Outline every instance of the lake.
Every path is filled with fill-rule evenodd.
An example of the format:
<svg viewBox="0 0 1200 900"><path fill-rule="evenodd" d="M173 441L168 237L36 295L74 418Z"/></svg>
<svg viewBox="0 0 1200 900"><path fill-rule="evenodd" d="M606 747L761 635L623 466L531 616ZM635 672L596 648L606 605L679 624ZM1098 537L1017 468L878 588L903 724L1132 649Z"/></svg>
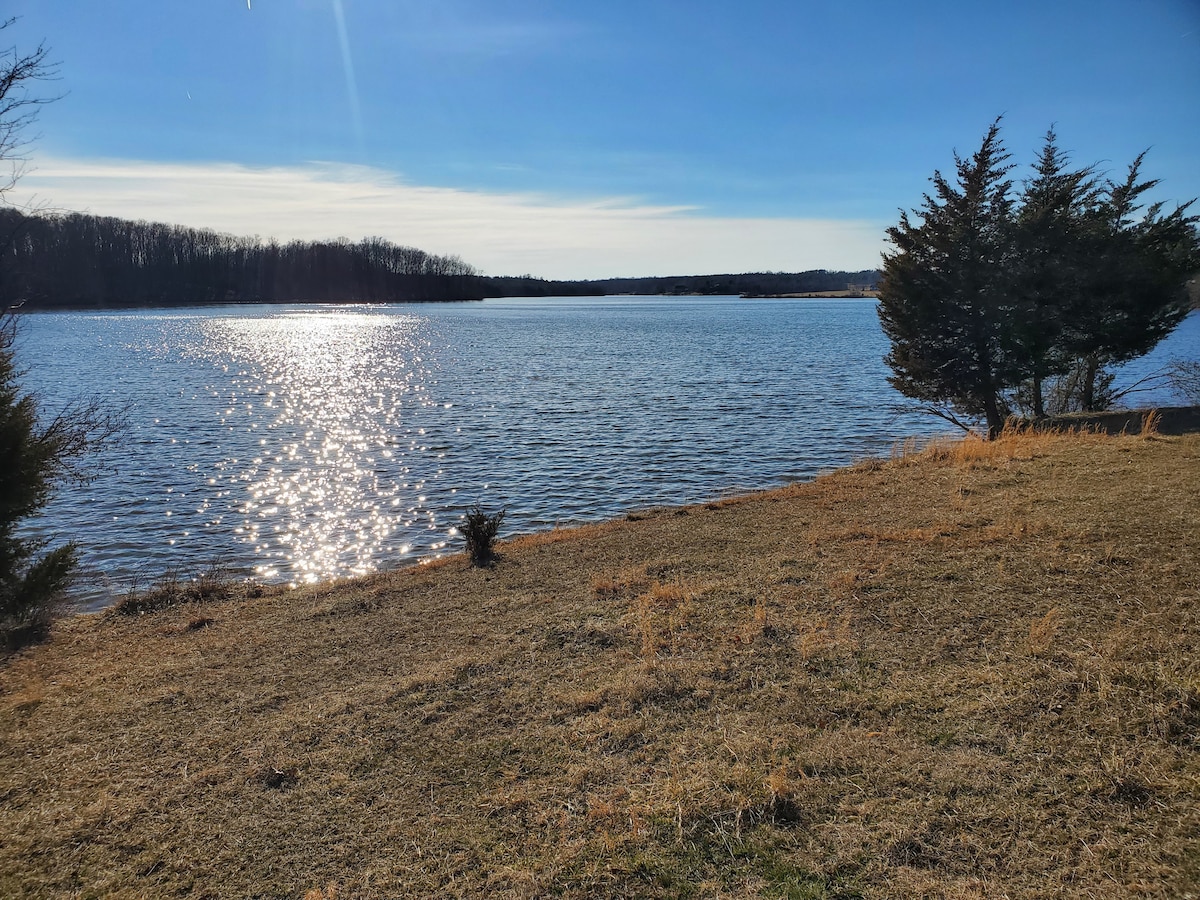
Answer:
<svg viewBox="0 0 1200 900"><path fill-rule="evenodd" d="M51 413L76 398L97 396L127 411L129 429L100 460L92 483L63 488L35 526L37 533L81 545L80 603L95 607L170 570L188 578L216 564L239 576L295 584L389 569L462 549L456 526L471 505L508 510L501 536L613 517L642 507L691 503L797 480L889 450L903 437L947 430L938 419L899 410L904 401L887 383L886 346L872 300L744 300L736 298L612 297L490 300L481 303L362 306L280 305L32 314L22 317L17 349L25 384ZM1127 381L1174 358L1200 357L1200 316L1194 313L1156 353L1121 375Z"/></svg>

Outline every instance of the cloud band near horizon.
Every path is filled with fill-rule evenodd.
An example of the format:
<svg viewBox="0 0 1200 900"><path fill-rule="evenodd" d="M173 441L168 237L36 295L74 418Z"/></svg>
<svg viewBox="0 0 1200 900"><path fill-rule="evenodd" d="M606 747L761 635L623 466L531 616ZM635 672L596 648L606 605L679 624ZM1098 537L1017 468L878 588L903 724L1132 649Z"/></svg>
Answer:
<svg viewBox="0 0 1200 900"><path fill-rule="evenodd" d="M869 221L792 218L718 217L696 208L645 205L629 199L567 200L532 194L489 192L407 184L390 173L368 167L321 163L297 167L255 168L228 163L163 163L128 160L91 160L41 157L29 168L9 198L16 202L58 210L161 222L284 241L378 236L432 253L458 256L491 276L529 274L552 279L571 279L825 269L854 271L879 266L884 225Z"/></svg>

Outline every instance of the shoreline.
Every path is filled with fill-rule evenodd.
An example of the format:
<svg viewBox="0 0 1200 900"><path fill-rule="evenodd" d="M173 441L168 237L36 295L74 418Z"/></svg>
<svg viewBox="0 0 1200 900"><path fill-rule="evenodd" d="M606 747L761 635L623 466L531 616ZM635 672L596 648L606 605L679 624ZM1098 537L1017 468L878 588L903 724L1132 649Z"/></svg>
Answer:
<svg viewBox="0 0 1200 900"><path fill-rule="evenodd" d="M344 576L297 584L280 581L260 581L249 574L212 574L225 567L211 563L189 578L181 578L179 571L160 576L146 590L138 591L131 585L128 590L109 593L104 600L67 601L67 615L82 615L107 612L131 594L156 592L168 581L176 589L192 582L222 580L260 592L343 585L360 577L378 577L433 564L462 555L465 551L457 549L452 552L423 557L391 566L385 566L360 576ZM1157 434L1176 436L1200 432L1200 406L1118 409L1100 413L1078 413L1048 418L1042 422L1015 419L1018 427L1042 430L1086 430L1113 435L1140 435L1150 413L1155 415L1152 427ZM557 525L545 530L513 533L500 543L537 538L544 535L664 515L679 515L679 511L748 498L809 483L834 472L836 468L805 477L788 479L765 487L748 489L728 488L709 498L682 504L654 504L631 507L613 517L579 521L561 528ZM899 439L893 444L893 456L902 447L916 449L947 438L932 434ZM883 458L868 457L843 468ZM251 564L241 567L248 573L252 571Z"/></svg>
<svg viewBox="0 0 1200 900"><path fill-rule="evenodd" d="M270 299L191 301L177 303L39 304L30 305L26 302L8 309L23 316L33 314L125 312L130 311L184 311L192 309L228 308L233 309L257 306L355 307L378 307L433 304L471 304L489 301L520 300L598 300L627 297L674 299L704 298L779 299L877 299L878 292L819 291L815 292L775 294L740 294L727 292L615 293L554 294L540 295L493 295L470 297L426 299L366 300L362 299L336 300Z"/></svg>
<svg viewBox="0 0 1200 900"><path fill-rule="evenodd" d="M862 291L824 291L776 294L741 294L742 299L878 299L880 293L874 290Z"/></svg>

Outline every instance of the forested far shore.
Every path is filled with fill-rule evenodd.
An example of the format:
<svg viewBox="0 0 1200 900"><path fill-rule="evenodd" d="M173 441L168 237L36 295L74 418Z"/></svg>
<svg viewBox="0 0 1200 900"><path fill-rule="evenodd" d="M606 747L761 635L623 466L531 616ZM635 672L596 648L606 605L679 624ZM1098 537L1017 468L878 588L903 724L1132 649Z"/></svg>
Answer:
<svg viewBox="0 0 1200 900"><path fill-rule="evenodd" d="M0 209L0 308L49 309L177 306L218 303L318 302L329 303L479 300L488 297L635 294L773 295L873 287L879 273L873 270L850 272L820 270L798 273L760 273L555 281L532 276L488 277L457 256L440 256L375 237L305 242L234 236L205 229L81 214L27 215L15 209Z"/></svg>
<svg viewBox="0 0 1200 900"><path fill-rule="evenodd" d="M808 293L842 292L847 290L866 291L874 288L880 273L874 269L849 272L822 269L795 273L773 272L604 279L579 281L546 281L529 277L487 279L504 291L493 296L592 295L648 294L653 295L740 295L763 297Z"/></svg>
<svg viewBox="0 0 1200 900"><path fill-rule="evenodd" d="M31 309L128 306L161 306L227 302L274 302L285 300L324 302L381 302L414 300L479 299L478 271L457 257L436 255L376 238L285 243L166 224L78 214L28 216L12 209L0 211L0 247L4 247L4 264L0 268L0 302L7 306L22 303Z"/></svg>

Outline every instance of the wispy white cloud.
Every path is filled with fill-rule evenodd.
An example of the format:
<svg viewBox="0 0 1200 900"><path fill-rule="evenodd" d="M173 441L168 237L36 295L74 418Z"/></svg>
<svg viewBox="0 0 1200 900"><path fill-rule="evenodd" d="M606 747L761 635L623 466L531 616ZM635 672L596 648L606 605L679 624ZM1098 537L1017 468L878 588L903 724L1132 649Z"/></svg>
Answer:
<svg viewBox="0 0 1200 900"><path fill-rule="evenodd" d="M456 254L490 274L533 274L554 279L759 271L797 271L816 268L853 270L878 265L883 225L874 222L788 218L732 218L711 216L696 208L647 205L628 198L569 200L534 194L496 193L407 184L390 173L366 167L332 164L263 168L226 164L155 163L138 161L40 158L12 194L17 201L31 198L59 209L209 228L233 234L292 239L377 236L437 254Z"/></svg>

